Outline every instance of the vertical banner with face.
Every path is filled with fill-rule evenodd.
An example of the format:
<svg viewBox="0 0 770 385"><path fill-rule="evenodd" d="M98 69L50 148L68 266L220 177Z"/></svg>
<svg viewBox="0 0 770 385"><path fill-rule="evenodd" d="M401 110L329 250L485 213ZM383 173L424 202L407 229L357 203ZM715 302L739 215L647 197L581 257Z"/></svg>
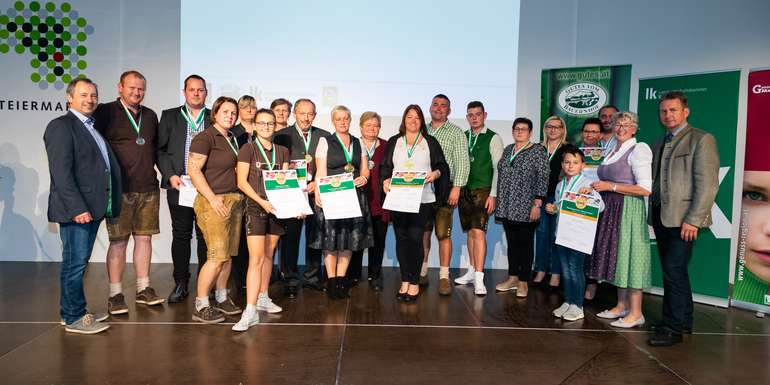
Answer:
<svg viewBox="0 0 770 385"><path fill-rule="evenodd" d="M597 117L598 112L601 107L608 104L613 104L621 110L628 110L630 91L631 65L619 65L617 66L602 66L549 69L543 70L541 76L541 126L548 117L556 115L564 119L567 126L567 139L574 143L579 142L582 123L586 118Z"/></svg>
<svg viewBox="0 0 770 385"><path fill-rule="evenodd" d="M770 313L770 294L769 289L770 275L770 157L767 153L767 147L770 142L770 70L750 72L748 79L747 131L746 136L744 177L742 191L741 224L731 304L737 306Z"/></svg>
<svg viewBox="0 0 770 385"><path fill-rule="evenodd" d="M693 126L715 135L720 159L719 188L715 203L711 210L713 225L707 229L701 229L694 247L689 267L690 279L696 302L707 299L698 295L712 297L712 302L725 306L728 295L731 239L732 227L730 220L732 216L733 192L740 71L720 72L640 79L638 100L639 130L637 134L638 139L652 146L654 142L664 136L666 132L660 121L658 106L660 98L669 91L682 91L687 95L690 113L687 120ZM662 275L657 247L653 239L651 246L653 258L653 286L662 287ZM651 239L654 235L651 230Z"/></svg>

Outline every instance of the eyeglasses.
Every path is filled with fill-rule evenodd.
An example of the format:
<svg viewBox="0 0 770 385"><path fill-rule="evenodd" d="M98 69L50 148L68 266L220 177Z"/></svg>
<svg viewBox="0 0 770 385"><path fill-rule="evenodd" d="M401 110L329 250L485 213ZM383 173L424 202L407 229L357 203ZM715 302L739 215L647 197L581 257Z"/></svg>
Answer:
<svg viewBox="0 0 770 385"><path fill-rule="evenodd" d="M563 126L547 125L546 124L545 129L563 129Z"/></svg>
<svg viewBox="0 0 770 385"><path fill-rule="evenodd" d="M588 134L599 134L602 132L600 131L584 130L581 132Z"/></svg>
<svg viewBox="0 0 770 385"><path fill-rule="evenodd" d="M617 123L613 126L616 128L621 129L626 128L624 129L635 128L636 126L636 124L630 123L623 124L621 123Z"/></svg>
<svg viewBox="0 0 770 385"><path fill-rule="evenodd" d="M276 124L275 122L271 122L259 121L260 122L255 122L255 125L262 127L268 127L273 128L277 125Z"/></svg>

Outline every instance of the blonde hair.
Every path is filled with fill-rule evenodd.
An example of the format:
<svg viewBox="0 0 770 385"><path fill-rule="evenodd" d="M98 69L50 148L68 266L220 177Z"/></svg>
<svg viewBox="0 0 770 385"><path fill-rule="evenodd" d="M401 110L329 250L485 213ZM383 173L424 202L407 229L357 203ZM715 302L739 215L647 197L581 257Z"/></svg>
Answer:
<svg viewBox="0 0 770 385"><path fill-rule="evenodd" d="M372 119L377 119L379 125L383 124L382 123L381 117L378 113L371 111L365 111L360 117L360 119L359 126L363 128L364 123L369 120Z"/></svg>
<svg viewBox="0 0 770 385"><path fill-rule="evenodd" d="M567 136L567 128L566 123L561 117L557 116L551 116L546 119L543 125L543 130L547 126L549 122L554 120L559 121L563 129L561 136L558 140L558 143L565 143ZM549 141L547 136L544 131L543 135L544 139L544 145L548 147Z"/></svg>

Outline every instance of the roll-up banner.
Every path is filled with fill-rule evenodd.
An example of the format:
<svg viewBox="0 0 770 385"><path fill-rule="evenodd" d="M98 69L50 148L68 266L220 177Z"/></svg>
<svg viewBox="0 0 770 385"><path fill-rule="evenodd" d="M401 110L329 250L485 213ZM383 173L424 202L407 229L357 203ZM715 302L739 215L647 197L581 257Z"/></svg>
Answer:
<svg viewBox="0 0 770 385"><path fill-rule="evenodd" d="M730 265L732 259L730 254L732 227L733 184L735 175L736 135L737 130L740 71L727 71L640 79L638 101L639 128L637 139L651 145L665 134L665 129L660 123L658 105L660 98L669 91L682 91L687 95L690 112L688 122L693 126L715 135L720 158L719 190L711 212L713 223L708 229L701 229L695 245L689 267L689 274L695 301L727 307ZM653 233L650 227L651 238L653 281L653 293L662 293L662 276L660 260Z"/></svg>

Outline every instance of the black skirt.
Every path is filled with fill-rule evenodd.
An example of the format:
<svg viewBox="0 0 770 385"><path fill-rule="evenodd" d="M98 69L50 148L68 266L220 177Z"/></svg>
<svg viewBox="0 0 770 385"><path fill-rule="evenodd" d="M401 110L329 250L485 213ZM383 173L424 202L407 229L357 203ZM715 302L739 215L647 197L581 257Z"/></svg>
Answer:
<svg viewBox="0 0 770 385"><path fill-rule="evenodd" d="M330 220L326 220L324 216L323 209L313 204L313 208L314 214L312 220L313 225L309 232L308 243L310 248L330 251L343 250L359 251L373 246L372 225L366 196L363 188L356 189L358 199L362 214L360 217Z"/></svg>

